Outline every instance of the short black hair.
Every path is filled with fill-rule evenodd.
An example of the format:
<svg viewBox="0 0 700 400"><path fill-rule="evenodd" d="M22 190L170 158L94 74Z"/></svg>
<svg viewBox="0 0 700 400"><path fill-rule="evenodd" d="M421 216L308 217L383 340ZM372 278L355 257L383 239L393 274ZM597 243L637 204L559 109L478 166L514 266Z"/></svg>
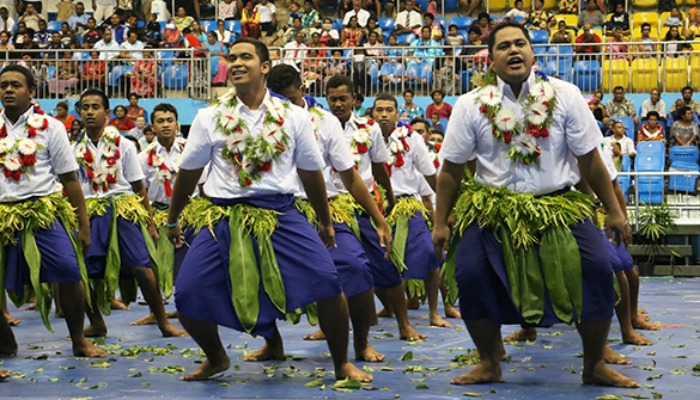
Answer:
<svg viewBox="0 0 700 400"><path fill-rule="evenodd" d="M423 118L419 117L415 118L410 121L411 126L412 126L417 123L421 123L425 125L428 130L431 126L430 122Z"/></svg>
<svg viewBox="0 0 700 400"><path fill-rule="evenodd" d="M242 43L246 43L254 45L256 54L260 60L261 64L270 60L269 50L266 45L262 42L258 40L251 37L240 36L233 42L229 48L230 49L236 45Z"/></svg>
<svg viewBox="0 0 700 400"><path fill-rule="evenodd" d="M693 88L690 86L686 86L681 89L681 93L682 93L687 90L690 90L692 94L692 92L694 92Z"/></svg>
<svg viewBox="0 0 700 400"><path fill-rule="evenodd" d="M151 122L154 123L155 121L155 116L157 112L170 112L174 114L177 121L178 117L178 113L177 110L172 104L168 103L160 103L154 107L151 113Z"/></svg>
<svg viewBox="0 0 700 400"><path fill-rule="evenodd" d="M413 90L411 89L405 89L402 93L402 95L407 95L405 94L409 93L414 96L415 96L415 94Z"/></svg>
<svg viewBox="0 0 700 400"><path fill-rule="evenodd" d="M625 90L623 86L615 86L613 90L613 92L617 91L618 90L622 90L624 92Z"/></svg>
<svg viewBox="0 0 700 400"><path fill-rule="evenodd" d="M115 106L113 111L115 114L116 116L116 111L119 109L123 109L125 114L128 114L128 111L126 107L122 105L118 105L116 106Z"/></svg>
<svg viewBox="0 0 700 400"><path fill-rule="evenodd" d="M496 25L490 33L488 37L487 42L489 54L489 58L493 58L493 50L495 43L495 39L498 32L506 28L515 28L520 30L523 34L528 43L531 45L531 40L529 35L529 31L521 24L517 22L511 21L506 21Z"/></svg>
<svg viewBox="0 0 700 400"><path fill-rule="evenodd" d="M330 78L326 84L326 95L329 89L336 89L342 86L347 86L349 92L354 94L354 87L353 82L348 76L344 75L335 75Z"/></svg>
<svg viewBox="0 0 700 400"><path fill-rule="evenodd" d="M57 103L56 108L61 108L67 110L68 110L68 103L64 101L61 101Z"/></svg>
<svg viewBox="0 0 700 400"><path fill-rule="evenodd" d="M679 117L681 117L685 115L688 111L692 111L692 109L686 105L684 105L678 109L678 113Z"/></svg>
<svg viewBox="0 0 700 400"><path fill-rule="evenodd" d="M468 34L474 33L480 36L481 36L482 32L479 26L473 25L472 24L468 30Z"/></svg>
<svg viewBox="0 0 700 400"><path fill-rule="evenodd" d="M99 96L101 99L103 104L103 108L107 110L110 109L109 104L109 99L105 92L99 89L95 88L90 88L82 92L78 104L79 110L83 99L88 96Z"/></svg>
<svg viewBox="0 0 700 400"><path fill-rule="evenodd" d="M130 92L127 96L128 99L131 99L133 97L137 97L135 98L140 99L140 97L137 93L133 92Z"/></svg>
<svg viewBox="0 0 700 400"><path fill-rule="evenodd" d="M32 90L36 90L37 86L36 85L36 81L31 71L27 68L23 66L16 64L11 64L5 66L0 72L0 76L1 76L8 72L16 72L20 73L24 75L25 79L28 89Z"/></svg>
<svg viewBox="0 0 700 400"><path fill-rule="evenodd" d="M398 103L394 95L390 94L386 92L381 92L379 93L378 93L373 104L373 108L377 106L376 105L377 101L391 101L393 102L395 107L398 108Z"/></svg>
<svg viewBox="0 0 700 400"><path fill-rule="evenodd" d="M433 13L427 12L423 14L424 19L425 17L429 17L434 20L435 20L435 15Z"/></svg>
<svg viewBox="0 0 700 400"><path fill-rule="evenodd" d="M659 113L656 111L649 111L644 118L648 120L651 116L655 116L657 119L657 121L660 117Z"/></svg>
<svg viewBox="0 0 700 400"><path fill-rule="evenodd" d="M272 68L267 75L267 87L272 91L278 94L291 86L297 88L301 86L302 82L301 76L298 70L292 66L287 64L279 64Z"/></svg>

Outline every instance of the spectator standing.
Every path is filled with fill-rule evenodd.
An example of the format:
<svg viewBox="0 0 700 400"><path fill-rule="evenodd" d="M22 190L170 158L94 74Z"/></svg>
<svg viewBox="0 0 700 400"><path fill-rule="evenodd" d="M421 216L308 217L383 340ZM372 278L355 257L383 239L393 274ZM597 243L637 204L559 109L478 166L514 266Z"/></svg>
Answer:
<svg viewBox="0 0 700 400"><path fill-rule="evenodd" d="M635 126L638 126L639 120L636 114L635 106L632 100L625 97L625 89L621 86L614 87L614 98L609 100L606 105L606 109L609 117L632 117L634 121Z"/></svg>
<svg viewBox="0 0 700 400"><path fill-rule="evenodd" d="M641 116L645 117L652 111L658 114L657 118L664 123L666 120L666 106L664 101L660 97L660 93L659 89L655 88L651 90L649 98L644 100L642 104Z"/></svg>
<svg viewBox="0 0 700 400"><path fill-rule="evenodd" d="M452 110L452 106L444 101L444 97L445 95L443 90L438 88L439 89L434 89L431 93L431 97L433 101L426 109L426 117L431 119L433 115L437 115L439 119L449 119L451 115ZM444 128L442 131L444 132Z"/></svg>
<svg viewBox="0 0 700 400"><path fill-rule="evenodd" d="M267 36L272 36L277 29L277 25L276 6L268 0L261 0L257 6L256 4L256 9L259 15L261 28L263 32L267 32Z"/></svg>
<svg viewBox="0 0 700 400"><path fill-rule="evenodd" d="M116 0L92 0L93 18L99 23L106 19L113 14L116 8Z"/></svg>
<svg viewBox="0 0 700 400"><path fill-rule="evenodd" d="M664 141L665 139L664 130L662 125L657 122L659 122L660 114L655 111L651 111L645 114L646 122L640 128L637 137L637 142L650 141Z"/></svg>
<svg viewBox="0 0 700 400"><path fill-rule="evenodd" d="M582 11L579 15L577 26L580 28L589 23L594 26L602 26L605 24L605 20L604 16L596 4L595 0L586 0L586 9Z"/></svg>
<svg viewBox="0 0 700 400"><path fill-rule="evenodd" d="M682 106L678 111L680 118L674 122L671 128L668 143L668 147L679 146L688 146L697 145L698 140L700 137L700 129L697 123L694 122L693 117L693 111L687 106Z"/></svg>
<svg viewBox="0 0 700 400"><path fill-rule="evenodd" d="M678 99L672 106L669 112L673 112L680 108L680 106L686 106L690 108L695 115L700 115L700 104L696 100L692 98L693 96L693 87L687 86L682 89L681 93L683 98ZM682 103L679 103L678 100L682 101Z"/></svg>
<svg viewBox="0 0 700 400"><path fill-rule="evenodd" d="M621 148L621 154L626 155L633 157L636 155L635 145L633 140L627 136L625 126L619 121L615 121L613 124L613 135L604 138L605 142L613 152L612 154L615 155L613 143L619 143Z"/></svg>

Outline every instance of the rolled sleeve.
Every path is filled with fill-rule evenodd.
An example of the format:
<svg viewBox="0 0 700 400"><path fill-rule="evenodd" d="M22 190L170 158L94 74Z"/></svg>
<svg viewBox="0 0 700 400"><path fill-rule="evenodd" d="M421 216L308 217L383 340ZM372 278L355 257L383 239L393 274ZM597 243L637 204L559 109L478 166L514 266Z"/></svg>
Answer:
<svg viewBox="0 0 700 400"><path fill-rule="evenodd" d="M294 161L298 169L308 171L321 170L324 164L322 155L315 138L313 131L313 126L310 120L308 113L303 110L294 109L294 113L300 113L293 126L292 125L295 144L294 149Z"/></svg>
<svg viewBox="0 0 700 400"><path fill-rule="evenodd" d="M203 110L198 113L193 122L188 136L188 140L180 161L180 168L187 170L195 170L203 168L213 159L213 147L210 135L211 133L207 126L206 121L214 121L213 113L208 110Z"/></svg>
<svg viewBox="0 0 700 400"><path fill-rule="evenodd" d="M145 180L145 176L141 167L141 165L135 145L130 140L120 140L120 147L122 154L122 163L124 176L128 183L132 183Z"/></svg>
<svg viewBox="0 0 700 400"><path fill-rule="evenodd" d="M567 146L575 156L582 156L587 154L598 146L600 142L600 131L593 115L585 101L579 89L571 84L556 98L562 102L556 106L561 108L565 114L564 123L564 129Z"/></svg>
<svg viewBox="0 0 700 400"><path fill-rule="evenodd" d="M331 165L338 171L345 171L354 167L354 162L351 155L348 141L343 133L341 124L333 115L326 115L324 118L324 124L323 128L328 137L327 149Z"/></svg>
<svg viewBox="0 0 700 400"><path fill-rule="evenodd" d="M475 158L476 136L472 123L468 122L470 111L468 100L468 96L464 95L458 99L453 108L451 117L445 134L445 138L440 153L440 158L455 164L463 164L470 160Z"/></svg>
<svg viewBox="0 0 700 400"><path fill-rule="evenodd" d="M58 175L71 172L78 170L78 165L71 145L70 144L64 125L56 120L56 124L50 121L50 128L51 135L49 139L49 150L50 164L55 173Z"/></svg>

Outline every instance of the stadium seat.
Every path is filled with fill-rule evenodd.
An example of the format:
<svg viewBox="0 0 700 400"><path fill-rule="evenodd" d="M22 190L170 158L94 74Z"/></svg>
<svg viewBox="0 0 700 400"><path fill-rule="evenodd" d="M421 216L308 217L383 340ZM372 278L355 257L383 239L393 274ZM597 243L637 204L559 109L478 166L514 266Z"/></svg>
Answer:
<svg viewBox="0 0 700 400"><path fill-rule="evenodd" d="M643 141L638 143L636 149L638 158L649 157L655 157L653 156L661 157L662 161L661 170L663 170L663 159L665 156L665 143L662 141ZM654 169L652 170L646 170L649 171L658 171L658 169ZM635 163L635 168L638 172L639 170Z"/></svg>
<svg viewBox="0 0 700 400"><path fill-rule="evenodd" d="M636 178L636 183L640 202L646 204L660 204L663 202L664 192L664 180L662 176L641 176Z"/></svg>
<svg viewBox="0 0 700 400"><path fill-rule="evenodd" d="M546 10L550 10L553 9L557 7L557 1L555 0L544 0L544 7L542 7Z"/></svg>
<svg viewBox="0 0 700 400"><path fill-rule="evenodd" d="M642 59L641 58L633 60L631 73L634 78L632 81L632 91L647 93L652 89L658 87L659 73L658 65L656 59L651 58L647 59Z"/></svg>
<svg viewBox="0 0 700 400"><path fill-rule="evenodd" d="M394 30L395 24L395 19L393 18L379 18L378 21L378 25L382 30L383 33L390 32Z"/></svg>
<svg viewBox="0 0 700 400"><path fill-rule="evenodd" d="M639 30L642 24L646 22L650 24L653 30L655 26L658 30L659 24L659 14L655 12L635 12L632 17L632 29L641 32Z"/></svg>
<svg viewBox="0 0 700 400"><path fill-rule="evenodd" d="M457 10L458 6L458 1L456 0L444 0L444 11L445 13L450 12L454 12Z"/></svg>
<svg viewBox="0 0 700 400"><path fill-rule="evenodd" d="M573 83L580 88L581 91L590 92L600 89L601 73L600 63L595 60L589 60L587 61L578 61L573 64Z"/></svg>
<svg viewBox="0 0 700 400"><path fill-rule="evenodd" d="M542 44L548 44L549 42L549 37L547 31L543 30L530 30L529 33L531 41L533 45Z"/></svg>
<svg viewBox="0 0 700 400"><path fill-rule="evenodd" d="M633 3L635 7L644 8L650 8L657 7L658 3L658 0L633 0Z"/></svg>
<svg viewBox="0 0 700 400"><path fill-rule="evenodd" d="M628 197L628 192L631 182L631 176L624 176L618 175L617 179L620 186L623 192L624 198L627 199ZM622 161L621 172L630 172L631 168L631 161L629 156L623 153L622 157Z"/></svg>
<svg viewBox="0 0 700 400"><path fill-rule="evenodd" d="M159 57L158 57L161 62L162 67L169 67L169 66L174 64L176 55L174 51L160 51L157 53Z"/></svg>
<svg viewBox="0 0 700 400"><path fill-rule="evenodd" d="M698 159L700 158L698 148L694 146L674 146L669 149L669 160L673 163L678 161L682 162L686 162L697 163Z"/></svg>
<svg viewBox="0 0 700 400"><path fill-rule="evenodd" d="M421 14L422 14L426 12L428 7L428 0L415 0L415 4L419 6L421 11L420 10Z"/></svg>
<svg viewBox="0 0 700 400"><path fill-rule="evenodd" d="M461 85L462 93L465 93L469 91L471 86L471 79L473 74L473 70L471 69L464 69L461 73Z"/></svg>
<svg viewBox="0 0 700 400"><path fill-rule="evenodd" d="M333 28L339 32L341 32L343 28L343 19L333 19L333 24L332 22Z"/></svg>
<svg viewBox="0 0 700 400"><path fill-rule="evenodd" d="M577 32L573 29L567 29L567 33L568 31L570 33L571 41L572 44L575 43L575 40L577 36L576 33ZM556 30L552 30L552 31L549 38L549 42L551 43L554 35L557 31Z"/></svg>
<svg viewBox="0 0 700 400"><path fill-rule="evenodd" d="M487 9L489 13L491 13L495 11L501 11L505 10L508 6L508 0L487 0Z"/></svg>
<svg viewBox="0 0 700 400"><path fill-rule="evenodd" d="M410 44L416 37L417 36L413 33L409 32L410 33L402 33L397 35L397 44L407 43Z"/></svg>
<svg viewBox="0 0 700 400"><path fill-rule="evenodd" d="M446 35L448 27L446 18L442 17L436 17L435 20L437 22L441 24L441 25L444 29Z"/></svg>
<svg viewBox="0 0 700 400"><path fill-rule="evenodd" d="M564 20L568 28L569 27L577 27L578 21L578 15L574 14L562 14L558 15L554 15L556 16L554 17L557 21Z"/></svg>
<svg viewBox="0 0 700 400"><path fill-rule="evenodd" d="M233 21L228 21L227 28L229 31L234 32L237 36L241 36L242 34L241 25L241 21L239 20L231 20Z"/></svg>
<svg viewBox="0 0 700 400"><path fill-rule="evenodd" d="M52 21L48 21L47 26L47 32L52 32L50 33L56 32L60 32L63 21L59 21L53 20Z"/></svg>
<svg viewBox="0 0 700 400"><path fill-rule="evenodd" d="M626 134L629 137L633 140L635 140L635 126L634 121L632 117L610 117L609 119L614 121L618 121L622 123L625 128Z"/></svg>
<svg viewBox="0 0 700 400"><path fill-rule="evenodd" d="M664 92L678 92L688 84L688 62L686 58L682 57L676 58L664 58L662 74L663 79L662 83Z"/></svg>
<svg viewBox="0 0 700 400"><path fill-rule="evenodd" d="M449 120L450 119L445 118L441 118L439 121L439 122L443 127L445 130L446 132ZM443 133L445 133L444 131Z"/></svg>
<svg viewBox="0 0 700 400"><path fill-rule="evenodd" d="M459 16L451 18L449 23L450 25L452 24L456 25L458 29L467 29L472 25L473 21L471 17Z"/></svg>
<svg viewBox="0 0 700 400"><path fill-rule="evenodd" d="M603 60L602 72L603 90L608 92L612 92L612 89L617 86L629 87L630 67L628 61L623 59L623 60Z"/></svg>
<svg viewBox="0 0 700 400"><path fill-rule="evenodd" d="M199 23L203 31L206 32L212 31L216 30L217 26L217 25L216 21L212 20L200 20Z"/></svg>
<svg viewBox="0 0 700 400"><path fill-rule="evenodd" d="M668 189L672 191L679 192L692 193L696 191L697 175L672 175L669 179ZM696 172L700 170L700 168L696 162L680 161L676 161L671 163L669 171L692 171ZM696 150L697 148L693 146Z"/></svg>
<svg viewBox="0 0 700 400"><path fill-rule="evenodd" d="M165 68L163 80L163 86L167 89L182 89L187 87L188 81L188 67L185 65L179 65L175 64Z"/></svg>

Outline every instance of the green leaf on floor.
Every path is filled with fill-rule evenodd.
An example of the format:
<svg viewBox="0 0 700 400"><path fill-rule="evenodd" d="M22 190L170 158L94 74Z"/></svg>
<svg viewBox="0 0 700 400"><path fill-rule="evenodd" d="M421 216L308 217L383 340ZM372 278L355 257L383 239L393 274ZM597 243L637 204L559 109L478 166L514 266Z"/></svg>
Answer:
<svg viewBox="0 0 700 400"><path fill-rule="evenodd" d="M416 389L429 389L429 386L425 384L420 384L416 386Z"/></svg>
<svg viewBox="0 0 700 400"><path fill-rule="evenodd" d="M462 393L462 396L471 397L482 397L483 395L482 393L474 392L466 392Z"/></svg>
<svg viewBox="0 0 700 400"><path fill-rule="evenodd" d="M109 368L111 365L111 363L105 360L94 360L96 361L92 361L89 366L91 368Z"/></svg>
<svg viewBox="0 0 700 400"><path fill-rule="evenodd" d="M412 351L409 351L407 352L401 356L400 360L403 361L411 361L414 359L414 355Z"/></svg>
<svg viewBox="0 0 700 400"><path fill-rule="evenodd" d="M607 394L605 395L596 397L594 400L621 400L623 399L619 396L611 394Z"/></svg>

